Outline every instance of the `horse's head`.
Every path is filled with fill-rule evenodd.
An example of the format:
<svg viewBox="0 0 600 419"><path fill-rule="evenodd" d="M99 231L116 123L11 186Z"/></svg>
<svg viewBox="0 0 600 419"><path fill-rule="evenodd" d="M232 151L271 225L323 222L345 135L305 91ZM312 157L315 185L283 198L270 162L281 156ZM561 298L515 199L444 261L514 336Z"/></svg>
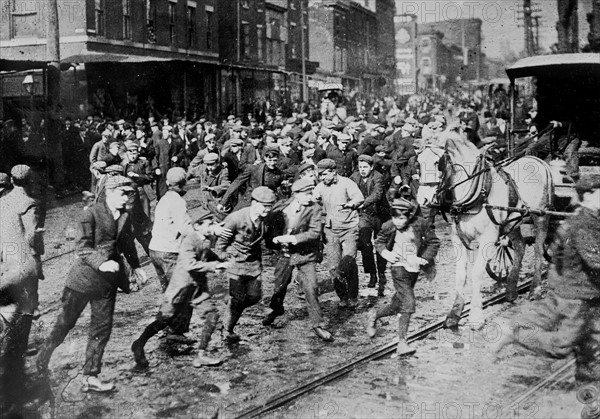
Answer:
<svg viewBox="0 0 600 419"><path fill-rule="evenodd" d="M440 162L444 156L445 152L444 148L433 145L425 145L419 150L417 159L419 164L420 173L419 182L419 186L417 194L417 201L420 206L426 207L438 204L437 199L437 193L441 178Z"/></svg>

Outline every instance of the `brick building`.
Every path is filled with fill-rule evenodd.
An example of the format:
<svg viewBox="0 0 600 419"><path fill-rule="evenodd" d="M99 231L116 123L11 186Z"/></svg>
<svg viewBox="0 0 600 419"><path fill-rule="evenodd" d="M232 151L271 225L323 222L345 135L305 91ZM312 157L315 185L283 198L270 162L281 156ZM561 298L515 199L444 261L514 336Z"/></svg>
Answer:
<svg viewBox="0 0 600 419"><path fill-rule="evenodd" d="M127 116L169 110L179 113L215 115L219 113L217 97L218 87L219 40L216 15L218 2L214 0L152 0L136 1L82 0L78 1L58 0L61 62L64 66L62 91L65 113L101 113L108 116ZM1 21L9 24L0 26L0 58L9 62L45 61L46 24L44 3L21 0L13 0L0 11ZM16 113L20 99L3 94L5 101L4 113ZM3 84L15 83L9 78L3 78Z"/></svg>

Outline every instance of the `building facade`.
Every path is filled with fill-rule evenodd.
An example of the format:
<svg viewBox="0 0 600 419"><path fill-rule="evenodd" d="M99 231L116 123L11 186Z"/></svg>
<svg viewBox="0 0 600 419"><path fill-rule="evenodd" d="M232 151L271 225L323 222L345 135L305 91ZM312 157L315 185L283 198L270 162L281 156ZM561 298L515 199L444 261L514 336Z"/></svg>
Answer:
<svg viewBox="0 0 600 419"><path fill-rule="evenodd" d="M156 114L167 111L190 116L201 114L216 115L219 111L217 104L219 51L218 29L216 15L218 2L214 0L163 1L159 0L133 1L84 0L76 2L59 0L60 53L63 70L63 104L65 113L78 114L99 114L112 117ZM9 24L0 26L0 58L10 61L45 61L46 22L44 3L15 0L2 9L2 21Z"/></svg>

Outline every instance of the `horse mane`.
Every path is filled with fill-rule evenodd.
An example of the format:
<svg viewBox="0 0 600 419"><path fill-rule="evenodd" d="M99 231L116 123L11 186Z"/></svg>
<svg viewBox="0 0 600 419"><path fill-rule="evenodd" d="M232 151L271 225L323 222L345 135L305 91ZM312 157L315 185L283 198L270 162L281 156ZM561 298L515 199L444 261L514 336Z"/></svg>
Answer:
<svg viewBox="0 0 600 419"><path fill-rule="evenodd" d="M466 139L460 134L454 131L446 131L440 134L440 138L445 144L445 150L453 157L452 161L474 162L479 155L481 154L479 149L476 146Z"/></svg>

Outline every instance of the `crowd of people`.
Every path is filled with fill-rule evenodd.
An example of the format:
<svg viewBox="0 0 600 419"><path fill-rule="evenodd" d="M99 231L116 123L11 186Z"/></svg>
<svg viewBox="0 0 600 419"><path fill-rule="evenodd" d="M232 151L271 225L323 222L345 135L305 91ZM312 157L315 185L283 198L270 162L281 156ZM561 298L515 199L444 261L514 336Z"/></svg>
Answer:
<svg viewBox="0 0 600 419"><path fill-rule="evenodd" d="M377 288L378 297L385 297L388 265L395 291L388 304L368 313L367 334L374 337L379 318L399 314L397 357L415 352L406 340L411 316L415 311L414 287L420 272L431 271L440 244L430 216L426 218L416 202L420 176L416 144L436 141L438 134L452 128L480 147L493 142L499 154L506 145L506 125L501 116L484 112L481 124L475 102L458 109L449 109L450 102L417 95L401 105L392 100L349 117L336 100L324 104L325 114L266 115L265 120L231 115L219 123L203 117L191 122L182 117L107 121L96 117L65 122L65 170L86 192L87 205L82 215L77 259L66 279L60 312L35 361L40 375L46 376L53 351L61 344L89 302L92 310L89 340L83 372L83 390L103 392L112 390L115 384L100 380L103 352L111 334L117 290L136 291L148 281L135 248L136 239L151 259L163 292L155 320L132 342L133 359L140 370L150 367L144 349L146 342L164 329L168 342L191 343L188 333L194 307L201 307L206 314L193 366L218 365L223 360L210 355L208 349L213 332L222 324L227 345L240 341L237 324L244 311L262 300L262 255L266 248L276 252L275 273L273 294L262 325L271 326L285 311L285 297L295 269L304 294L312 330L320 340L334 340L320 307L316 265L325 261L341 310L357 309L360 278L356 256L360 250L369 288ZM10 252L2 248L2 277L16 276L3 305L14 305L14 319L3 317L6 323L22 321L23 327L10 328L4 341L11 351L3 353L3 393L9 401L22 399L23 362L31 321L37 310L37 281L42 279L44 205L31 167L19 163L10 168L10 175L0 175L3 190L10 191L0 199L2 211L2 242L24 243L29 269L15 276L9 269ZM210 280L216 271L229 278L229 302L226 312L221 314L210 298ZM200 214L192 220L184 198L189 183L200 189Z"/></svg>

